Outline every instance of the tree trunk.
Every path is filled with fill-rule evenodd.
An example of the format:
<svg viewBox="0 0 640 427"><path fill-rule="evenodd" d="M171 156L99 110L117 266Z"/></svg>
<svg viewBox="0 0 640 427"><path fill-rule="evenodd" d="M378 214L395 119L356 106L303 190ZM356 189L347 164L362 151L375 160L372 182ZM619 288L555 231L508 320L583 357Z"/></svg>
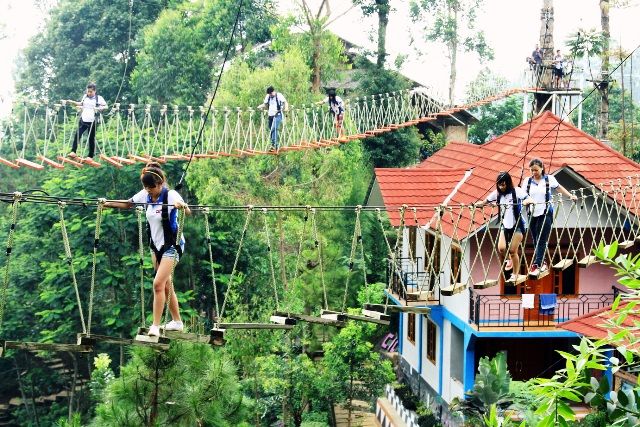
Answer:
<svg viewBox="0 0 640 427"><path fill-rule="evenodd" d="M320 62L321 41L320 38L322 34L322 30L320 28L320 32L316 33L312 30L313 47L312 62L312 69L313 73L312 84L312 92L319 92L321 83Z"/></svg>
<svg viewBox="0 0 640 427"><path fill-rule="evenodd" d="M544 0L541 12L541 24L539 44L541 51L542 51L543 61L549 61L553 60L554 54L553 50L554 48L554 40L553 36L554 28L554 17L553 0Z"/></svg>
<svg viewBox="0 0 640 427"><path fill-rule="evenodd" d="M385 60L387 55L386 50L386 35L390 8L389 3L390 0L376 0L378 19L378 33L377 56L376 66L380 69L384 68Z"/></svg>
<svg viewBox="0 0 640 427"><path fill-rule="evenodd" d="M159 359L158 361L159 356L156 356L155 361L154 381L153 386L151 406L151 411L149 421L149 427L154 426L158 415L158 405L159 383Z"/></svg>
<svg viewBox="0 0 640 427"><path fill-rule="evenodd" d="M353 372L353 360L350 364L350 384L349 389L348 406L347 411L348 409L348 416L347 427L351 427L352 410L353 394L353 385L354 381Z"/></svg>
<svg viewBox="0 0 640 427"><path fill-rule="evenodd" d="M600 110L599 115L598 139L602 140L606 140L608 136L609 114L609 49L610 39L609 16L609 9L610 5L609 0L600 0L599 2L601 17L601 22L603 41L603 52L601 58L602 62L601 73L601 82L598 87L599 92L601 96Z"/></svg>
<svg viewBox="0 0 640 427"><path fill-rule="evenodd" d="M454 105L454 99L455 87L457 75L457 55L458 41L457 37L453 37L449 44L450 65L449 88L449 105L452 106ZM457 10L454 6L454 8L448 12L453 15L453 21L456 27L458 23L457 18Z"/></svg>
<svg viewBox="0 0 640 427"><path fill-rule="evenodd" d="M622 101L622 154L626 157L626 138L627 136L626 131L625 108L625 96L624 73L624 61L621 64L621 86L622 98L621 103ZM620 47L620 60L622 61L624 58L622 53L622 49Z"/></svg>

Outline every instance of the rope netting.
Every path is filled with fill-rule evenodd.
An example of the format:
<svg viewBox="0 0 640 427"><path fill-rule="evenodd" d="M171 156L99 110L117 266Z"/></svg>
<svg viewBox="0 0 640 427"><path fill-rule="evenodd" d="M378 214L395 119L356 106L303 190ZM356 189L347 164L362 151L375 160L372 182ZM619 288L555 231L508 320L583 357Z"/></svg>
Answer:
<svg viewBox="0 0 640 427"><path fill-rule="evenodd" d="M397 297L406 305L418 305L460 293L471 288L486 288L500 284L518 286L526 280L535 280L572 266L586 268L597 262L593 252L599 245L617 242L620 248L628 249L640 241L640 223L637 219L640 175L572 190L575 200L553 194L543 206L552 213L544 215L544 221L553 221L548 240L536 238L528 226L515 252L521 256L510 272L504 266L509 254L500 236L504 230L504 216L512 207L503 204L503 209L490 205L372 206L315 207L309 206L268 207L240 206L231 207L191 206L193 213L202 212L207 235L208 261L211 266L211 286L215 305L211 324L218 328L226 317L234 317L226 309L235 310L228 303L229 293L247 290L245 279L251 272L241 270L239 261L248 233L265 240L269 274L269 286L273 287L275 310L279 309L288 294L276 271L286 272L281 256L277 262L271 237L272 223L280 215L301 216L301 233L282 237L281 247L286 246L297 249L297 255L291 258L294 278L299 274L303 252L317 263L316 273L323 289L318 308L326 311L332 308L340 310L332 313L345 313L350 296L357 288L366 289L369 285L367 262L373 262L371 253L365 253L365 246L376 242L364 240L362 229L362 216L366 213L375 214L378 223L375 234L366 233L384 244L384 254L389 266L389 279L385 286L387 298L383 306L385 315L391 296ZM3 283L0 295L0 328L8 307L7 302L10 295L11 263L16 232L28 233L32 230L20 230L18 222L18 207L26 203L47 204L58 208L64 253L59 260L67 264L74 289L74 298L79 310L79 328L90 335L94 301L94 284L101 269L99 240L105 200L67 199L24 193L0 193L0 201L7 203L10 227L7 233L7 256L3 268ZM78 270L69 243L71 230L65 226L63 211L69 205L96 207L95 234L89 271L91 282L85 291L81 290L76 277ZM231 269L225 272L218 264L211 249L210 213L223 212L244 212L244 222ZM328 262L322 255L321 231L318 226L317 215L321 210L353 212L353 230L348 256ZM325 272L344 269L344 291L328 293L325 287ZM544 261L548 268L531 278L533 255L540 245L543 249ZM384 210L390 212L396 209L400 212L399 227L391 226L384 216ZM141 271L140 284L141 322L144 326L144 275ZM262 221L250 228L252 214L257 211L262 212ZM142 266L142 249L139 240L133 249ZM226 286L216 284L216 275L227 275ZM139 229L141 222L141 210L134 210ZM527 208L522 208L519 215L525 219ZM411 227L417 235L409 238ZM181 215L180 230L184 219Z"/></svg>
<svg viewBox="0 0 640 427"><path fill-rule="evenodd" d="M138 161L159 160L188 160L193 150L195 158L212 158L273 153L270 128L267 113L253 108L219 107L212 109L205 124L206 106L152 105L121 104L116 103L107 111L97 112L96 139L96 162L89 162L93 166L104 164L118 167ZM473 97L464 105L448 107L428 96L424 90L415 89L347 99L343 123L338 127L327 106L315 104L292 106L286 114L278 134L278 151L288 151L329 147L437 119L524 91L523 89L506 89L501 84L479 92L483 98ZM25 167L41 169L45 166L61 168L68 164L78 167L83 165L81 160L65 157L71 150L71 144L78 127L79 113L66 102L52 104L37 102L23 102L15 111L22 110L21 124L13 123L0 136L0 164L14 168ZM195 145L201 128L202 141Z"/></svg>

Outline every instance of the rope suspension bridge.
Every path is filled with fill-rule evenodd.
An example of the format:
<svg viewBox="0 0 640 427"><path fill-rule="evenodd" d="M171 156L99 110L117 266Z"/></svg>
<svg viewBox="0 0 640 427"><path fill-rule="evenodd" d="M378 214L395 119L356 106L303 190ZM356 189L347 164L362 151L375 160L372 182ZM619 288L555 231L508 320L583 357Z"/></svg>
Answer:
<svg viewBox="0 0 640 427"><path fill-rule="evenodd" d="M98 112L96 135L97 159L67 158L79 118L78 113L65 102L53 104L24 102L16 110L23 116L0 133L0 164L13 168L23 167L41 170L47 166L55 168L110 165L118 168L137 162L180 160L189 160L192 154L196 158L240 157L330 147L435 120L521 92L526 89L508 89L501 83L474 92L473 98L464 105L449 107L427 95L425 89L415 89L348 99L345 106L345 118L340 129L336 128L334 117L328 111L327 107L314 104L291 107L286 114L278 141L279 151L271 151L270 129L267 114L254 108L226 107L214 108L205 123L205 106L114 104L108 112ZM197 143L200 131L202 131L201 143Z"/></svg>
<svg viewBox="0 0 640 427"><path fill-rule="evenodd" d="M598 262L593 251L601 245L614 245L627 250L640 241L640 222L637 217L640 200L640 175L581 188L571 191L578 197L575 201L553 195L546 204L553 212L552 232L548 243L534 242L533 246L544 244L545 257L551 267L534 275L528 274L531 258L524 249L533 238L528 231L518 249L525 255L518 271L514 271L514 279L509 281L497 246L503 221L497 207L469 205L312 207L308 206L191 206L191 211L202 214L204 220L211 287L215 308L210 331L194 330L187 332L164 331L161 337L146 336L144 249L142 207L135 210L138 227L137 256L140 262L140 327L134 339L94 334L92 327L95 287L100 273L99 248L105 200L76 199L17 193L0 193L0 200L9 204L10 225L6 240L6 254L0 291L0 332L5 315L12 315L6 310L11 280L11 264L16 233L31 231L19 228L20 206L25 203L43 204L58 207L60 228L64 252L63 260L67 265L77 307L80 333L76 344L62 344L0 340L0 352L15 349L84 352L91 352L98 342L120 345L136 345L149 346L159 351L167 349L171 340L183 340L211 345L224 345L227 330L291 330L300 322L341 328L349 321L361 321L387 326L393 312L429 313L430 305L437 304L473 289L484 289L499 285L517 287L527 280L537 281L554 272L560 272L568 268L588 268ZM249 232L261 237L265 243L269 285L273 290L273 313L268 319L255 319L241 323L232 322L234 307L228 304L229 293L241 290L247 271L241 271L239 259ZM386 300L383 304L366 302L359 312L347 309L347 298L358 275L363 274L358 286L368 288L367 270L362 228L362 215L376 215L378 236L383 240L390 272L385 288ZM90 285L81 287L78 280L63 209L71 205L96 206L94 241L90 269ZM244 221L233 262L225 287L216 282L216 276L221 274L214 259L211 240L210 214L223 212L243 213ZM353 212L353 229L348 258L335 265L328 265L318 227L318 216L324 211ZM287 289L278 277L300 279L301 263L313 257L322 288L322 303L311 312L302 313L294 310ZM303 225L300 235L289 239L297 242L292 274L286 274L287 263L276 257L270 230L274 229L277 215L298 216ZM418 234L426 254L420 269L410 265L419 261L406 241L407 226L426 231ZM326 273L332 269L345 271L344 293L328 298ZM387 214L400 214L400 226L395 228L395 239L384 217L385 209ZM183 232L184 218L182 214L179 220L179 234ZM389 304L392 297L400 300L400 305Z"/></svg>

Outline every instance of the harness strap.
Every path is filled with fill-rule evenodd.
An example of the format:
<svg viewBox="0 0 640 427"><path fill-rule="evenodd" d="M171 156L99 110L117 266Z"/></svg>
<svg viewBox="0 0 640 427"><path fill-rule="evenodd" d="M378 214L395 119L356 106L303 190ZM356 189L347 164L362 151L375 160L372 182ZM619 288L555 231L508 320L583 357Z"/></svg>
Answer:
<svg viewBox="0 0 640 427"><path fill-rule="evenodd" d="M161 212L162 224L164 239L164 243L161 248L157 248L154 243L151 234L150 224L147 224L147 229L149 237L149 244L151 248L156 256L156 260L159 262L165 252L172 247L175 248L179 256L182 256L182 249L176 240L177 240L177 234L171 225L168 204L168 194L169 190L165 187L162 191L159 200L162 204Z"/></svg>

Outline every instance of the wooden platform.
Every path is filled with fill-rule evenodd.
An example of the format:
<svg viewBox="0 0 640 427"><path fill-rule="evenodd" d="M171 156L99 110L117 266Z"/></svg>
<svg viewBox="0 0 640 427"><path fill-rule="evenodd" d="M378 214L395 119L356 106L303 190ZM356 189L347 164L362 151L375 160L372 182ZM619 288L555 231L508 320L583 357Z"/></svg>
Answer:
<svg viewBox="0 0 640 427"><path fill-rule="evenodd" d="M588 255L578 261L578 265L581 267L585 268L589 266L598 262L597 257L594 255Z"/></svg>
<svg viewBox="0 0 640 427"><path fill-rule="evenodd" d="M151 336L143 334L137 334L131 345L142 345L150 347L156 350L168 350L170 345L170 341L168 338L162 337Z"/></svg>
<svg viewBox="0 0 640 427"><path fill-rule="evenodd" d="M173 340L188 341L186 342L209 344L211 343L211 336L202 334L187 333L178 331L165 331L162 327L160 330L164 337ZM138 328L138 335L146 335L148 332L148 328Z"/></svg>
<svg viewBox="0 0 640 427"><path fill-rule="evenodd" d="M412 301L421 302L428 301L430 296L432 296L432 292L431 291L421 290L423 291L413 292L407 292L406 295L406 300L408 301Z"/></svg>
<svg viewBox="0 0 640 427"><path fill-rule="evenodd" d="M332 318L334 315L336 320L345 319L367 322L382 325L389 325L391 320L373 318L362 315L356 315L347 313L343 313L335 312L327 310L323 310L322 317L327 318Z"/></svg>
<svg viewBox="0 0 640 427"><path fill-rule="evenodd" d="M382 304L365 304L364 307L365 310L371 310L381 312L385 312L385 308L387 313L396 313L400 312L404 313L425 314L430 313L431 309L430 307L422 306L423 307L411 306L386 305Z"/></svg>
<svg viewBox="0 0 640 427"><path fill-rule="evenodd" d="M325 318L303 314L291 313L275 312L274 315L288 317L300 321L313 324L319 324L328 326L332 326L341 328L345 326L345 324L343 321L333 320Z"/></svg>
<svg viewBox="0 0 640 427"><path fill-rule="evenodd" d="M497 286L499 284L499 280L495 279L489 279L476 283L472 286L476 289L485 289L491 287Z"/></svg>
<svg viewBox="0 0 640 427"><path fill-rule="evenodd" d="M0 341L0 356L3 356L9 349L33 351L69 352L78 353L87 353L92 351L92 347L87 345L66 344L31 342L9 341Z"/></svg>
<svg viewBox="0 0 640 427"><path fill-rule="evenodd" d="M440 293L445 296L452 296L461 292L468 288L467 284L465 283L456 283L453 285L451 285L447 287L441 287L440 289Z"/></svg>
<svg viewBox="0 0 640 427"><path fill-rule="evenodd" d="M507 280L505 280L505 285L508 286L514 286L525 282L527 278L527 275L520 275L522 274L514 275L512 273L512 276L515 276L515 280L511 281Z"/></svg>
<svg viewBox="0 0 640 427"><path fill-rule="evenodd" d="M241 329L250 330L256 329L265 330L286 330L293 329L293 325L285 325L270 323L219 323L219 329L234 329L243 330Z"/></svg>
<svg viewBox="0 0 640 427"><path fill-rule="evenodd" d="M528 278L532 280L539 280L549 275L549 269L542 271L537 275L528 274Z"/></svg>
<svg viewBox="0 0 640 427"><path fill-rule="evenodd" d="M566 258L568 259L563 259L561 260L557 263L553 265L553 269L560 270L564 270L572 265L573 265L574 259L572 258Z"/></svg>
<svg viewBox="0 0 640 427"><path fill-rule="evenodd" d="M627 249L634 245L634 240L627 240L620 242L618 245L619 248L623 249Z"/></svg>
<svg viewBox="0 0 640 427"><path fill-rule="evenodd" d="M274 323L274 324L283 325L296 325L297 323L296 319L290 317L286 314L282 315L277 315L275 314L270 317L270 321Z"/></svg>

